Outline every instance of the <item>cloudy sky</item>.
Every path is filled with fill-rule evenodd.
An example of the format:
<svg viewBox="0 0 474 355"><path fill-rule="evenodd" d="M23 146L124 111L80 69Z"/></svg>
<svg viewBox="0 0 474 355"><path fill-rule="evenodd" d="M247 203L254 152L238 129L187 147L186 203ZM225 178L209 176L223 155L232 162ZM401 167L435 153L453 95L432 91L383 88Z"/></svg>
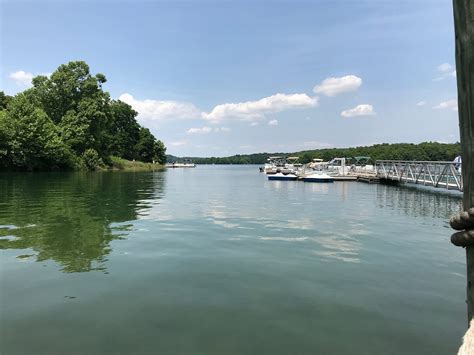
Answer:
<svg viewBox="0 0 474 355"><path fill-rule="evenodd" d="M452 4L450 0L329 0L325 1L309 0L122 1L103 0L89 1L24 1L2 0L1 9L1 90L13 94L28 87L32 76L53 71L59 64L74 60L86 60L93 73L102 72L109 79L105 87L114 98L127 102L139 112L139 121L165 142L171 155L222 156L238 153L289 151L327 147L343 147L387 142L458 141L458 136Z"/></svg>

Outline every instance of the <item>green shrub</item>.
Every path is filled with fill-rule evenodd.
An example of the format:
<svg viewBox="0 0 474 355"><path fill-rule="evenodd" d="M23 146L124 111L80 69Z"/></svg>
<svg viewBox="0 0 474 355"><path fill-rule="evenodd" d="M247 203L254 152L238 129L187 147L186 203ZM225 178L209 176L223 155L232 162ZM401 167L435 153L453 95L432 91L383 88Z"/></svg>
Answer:
<svg viewBox="0 0 474 355"><path fill-rule="evenodd" d="M97 151L91 148L87 149L86 149L82 155L82 159L85 167L89 170L94 171L92 170L96 170L97 167L102 164L102 162Z"/></svg>

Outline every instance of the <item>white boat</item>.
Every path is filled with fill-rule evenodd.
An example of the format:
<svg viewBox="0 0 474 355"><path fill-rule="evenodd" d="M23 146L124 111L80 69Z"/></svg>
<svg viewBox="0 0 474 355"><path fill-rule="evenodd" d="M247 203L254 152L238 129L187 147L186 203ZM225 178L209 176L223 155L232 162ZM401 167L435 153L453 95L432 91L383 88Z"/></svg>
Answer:
<svg viewBox="0 0 474 355"><path fill-rule="evenodd" d="M285 162L285 158L280 156L272 156L267 159L267 162L264 167L264 172L267 174L275 174L279 172L284 168Z"/></svg>
<svg viewBox="0 0 474 355"><path fill-rule="evenodd" d="M325 167L328 163L323 160L324 159L315 158L308 164L307 165L308 167L315 170L320 170Z"/></svg>
<svg viewBox="0 0 474 355"><path fill-rule="evenodd" d="M165 167L170 168L195 168L196 166L196 164L194 163L181 163L176 162L172 163L167 163L165 166Z"/></svg>
<svg viewBox="0 0 474 355"><path fill-rule="evenodd" d="M331 176L323 172L316 172L308 174L302 177L303 182L309 182L326 183L330 183L334 182L334 178Z"/></svg>
<svg viewBox="0 0 474 355"><path fill-rule="evenodd" d="M261 171L265 172L267 175L272 174L282 173L286 175L289 174L295 174L298 170L302 168L302 164L298 163L298 157L289 157L287 158L279 156L272 156L267 159L267 162L264 167Z"/></svg>

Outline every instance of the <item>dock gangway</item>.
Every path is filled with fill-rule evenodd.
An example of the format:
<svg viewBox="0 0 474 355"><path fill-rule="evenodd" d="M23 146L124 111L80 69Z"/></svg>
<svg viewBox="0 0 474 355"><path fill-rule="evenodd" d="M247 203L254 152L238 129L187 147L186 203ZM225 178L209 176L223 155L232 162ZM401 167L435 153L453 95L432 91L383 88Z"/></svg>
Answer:
<svg viewBox="0 0 474 355"><path fill-rule="evenodd" d="M461 164L447 161L412 161L390 160L377 160L375 163L376 174L382 180L388 180L406 183L410 183L452 190L463 191L463 186L461 170Z"/></svg>

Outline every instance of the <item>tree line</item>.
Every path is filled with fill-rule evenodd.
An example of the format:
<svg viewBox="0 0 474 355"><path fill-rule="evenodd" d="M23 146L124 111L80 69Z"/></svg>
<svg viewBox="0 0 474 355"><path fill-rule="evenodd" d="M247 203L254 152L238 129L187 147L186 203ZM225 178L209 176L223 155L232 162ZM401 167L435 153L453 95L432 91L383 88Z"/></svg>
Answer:
<svg viewBox="0 0 474 355"><path fill-rule="evenodd" d="M106 78L103 74L92 75L88 65L82 61L73 61L58 67L49 77L40 75L33 78L31 88L11 97L0 91L0 170L65 170L84 169L93 170L99 166L112 166L112 157L149 162L154 161L161 164L166 162L166 148L162 142L154 137L150 130L139 125L136 119L138 113L127 104L119 100L113 100L103 88Z"/></svg>
<svg viewBox="0 0 474 355"><path fill-rule="evenodd" d="M335 148L301 151L289 153L260 153L244 155L237 155L226 157L210 157L206 158L196 157L191 157L179 158L174 156L168 155L168 161L175 161L183 159L190 159L197 164L264 164L270 156L298 156L301 163L307 163L316 158L322 159L328 161L336 157L345 157L368 156L373 164L376 160L413 160L436 161L451 161L461 152L460 143L452 143L424 142L419 144L405 143L390 144L386 143L369 146L363 146L348 148Z"/></svg>

